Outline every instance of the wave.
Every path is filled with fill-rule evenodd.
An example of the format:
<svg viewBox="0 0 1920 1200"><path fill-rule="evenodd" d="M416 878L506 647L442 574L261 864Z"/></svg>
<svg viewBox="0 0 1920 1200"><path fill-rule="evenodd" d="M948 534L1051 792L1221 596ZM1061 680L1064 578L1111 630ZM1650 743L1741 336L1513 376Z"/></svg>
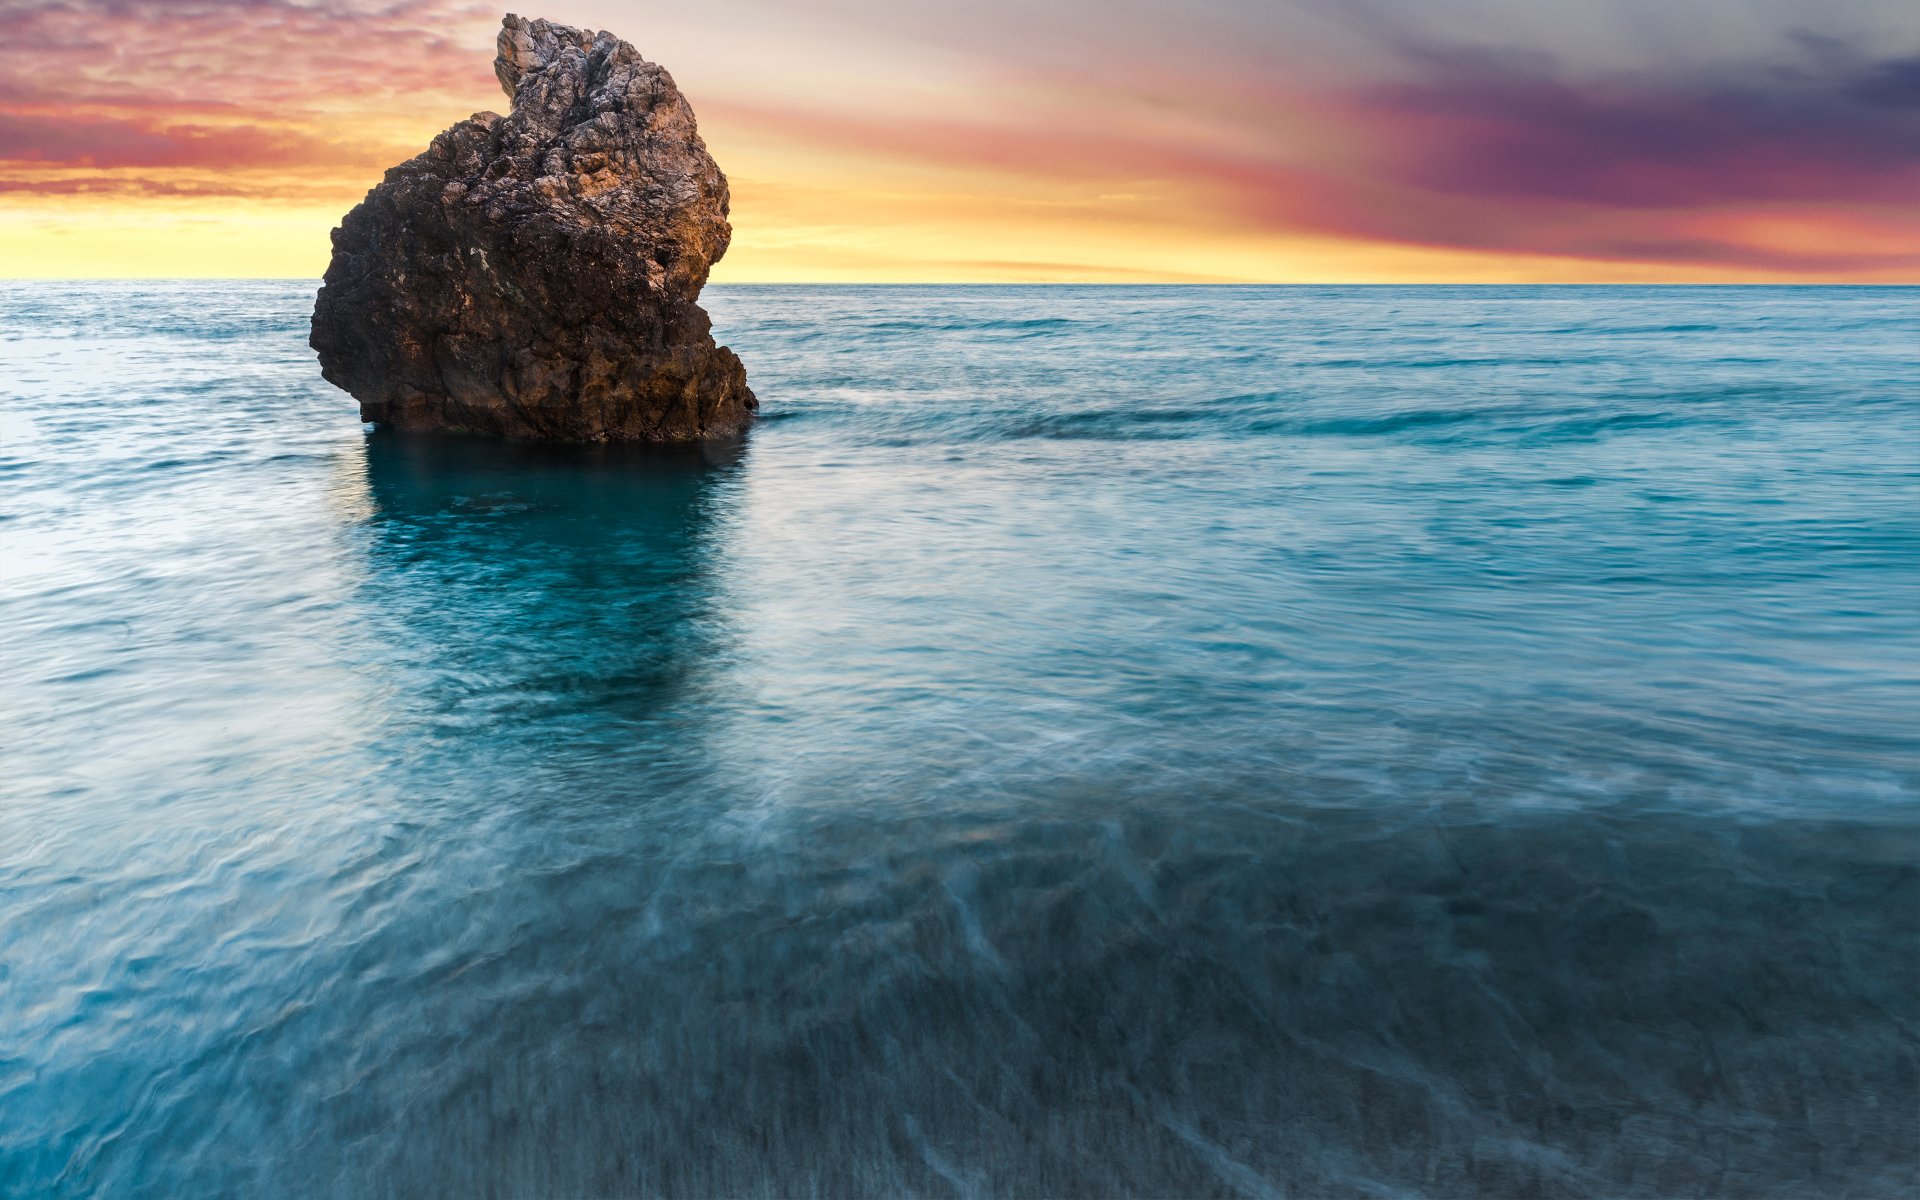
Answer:
<svg viewBox="0 0 1920 1200"><path fill-rule="evenodd" d="M860 439L888 445L951 442L971 443L1032 440L1097 441L1294 438L1449 443L1473 442L1551 444L1674 430L1733 428L1743 420L1704 401L1613 409L1588 406L1546 407L1525 403L1410 408L1369 412L1329 411L1325 402L1240 394L1200 403L1139 403L1063 408L990 406L932 401L896 406L859 402L817 403L769 412L763 419L776 422L829 423Z"/></svg>
<svg viewBox="0 0 1920 1200"><path fill-rule="evenodd" d="M988 318L952 316L905 319L886 319L860 322L846 332L857 335L883 335L904 334L916 336L931 336L956 333L1008 333L1025 337L1043 336L1071 331L1088 331L1089 322L1059 317L1040 317Z"/></svg>

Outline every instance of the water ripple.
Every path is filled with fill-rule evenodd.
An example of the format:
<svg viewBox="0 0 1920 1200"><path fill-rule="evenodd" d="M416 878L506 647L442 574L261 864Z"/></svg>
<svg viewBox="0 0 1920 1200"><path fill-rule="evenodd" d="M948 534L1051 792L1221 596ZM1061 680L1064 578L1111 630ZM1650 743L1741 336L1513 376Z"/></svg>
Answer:
<svg viewBox="0 0 1920 1200"><path fill-rule="evenodd" d="M1889 1195L1920 1191L1912 1136L1920 1095L1920 488L1915 305L1900 289L1370 288L717 288L716 326L749 364L767 419L741 444L675 453L368 436L303 346L311 285L0 283L0 729L0 1193L39 1196L224 1194Z"/></svg>

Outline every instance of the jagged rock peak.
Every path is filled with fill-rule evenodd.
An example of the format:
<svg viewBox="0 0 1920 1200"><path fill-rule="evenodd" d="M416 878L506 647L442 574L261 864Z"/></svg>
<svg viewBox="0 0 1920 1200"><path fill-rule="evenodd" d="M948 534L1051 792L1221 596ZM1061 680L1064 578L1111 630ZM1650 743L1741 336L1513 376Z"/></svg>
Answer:
<svg viewBox="0 0 1920 1200"><path fill-rule="evenodd" d="M678 440L731 434L747 426L757 406L737 357L715 344L696 298L730 241L728 184L698 134L693 111L666 71L616 36L508 14L499 36L495 72L512 103L508 116L478 113L441 133L423 154L393 168L334 232L334 255L315 305L312 340L327 378L360 399L363 419L404 429L460 429L518 437L578 440Z"/></svg>
<svg viewBox="0 0 1920 1200"><path fill-rule="evenodd" d="M605 38L612 44L621 44L612 35L581 30L540 19L530 20L508 12L498 37L495 72L507 96L511 99L523 74L538 69L557 58L563 47L577 50L584 54L590 51L598 39Z"/></svg>

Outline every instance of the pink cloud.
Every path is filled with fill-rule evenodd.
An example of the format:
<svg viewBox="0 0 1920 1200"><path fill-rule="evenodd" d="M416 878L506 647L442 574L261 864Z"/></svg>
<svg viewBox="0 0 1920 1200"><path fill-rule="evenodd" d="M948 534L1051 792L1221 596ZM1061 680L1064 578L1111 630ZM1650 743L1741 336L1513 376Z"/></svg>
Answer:
<svg viewBox="0 0 1920 1200"><path fill-rule="evenodd" d="M462 97L495 93L487 51L495 10L460 0L305 0L0 0L0 177L0 191L18 195L104 195L129 199L219 194L257 199L311 199L311 183L266 178L291 172L371 181L383 167L424 147L394 145L389 129L393 113L418 110L436 127L469 110ZM142 185L125 178L128 170L153 173ZM344 200L358 188L332 187Z"/></svg>

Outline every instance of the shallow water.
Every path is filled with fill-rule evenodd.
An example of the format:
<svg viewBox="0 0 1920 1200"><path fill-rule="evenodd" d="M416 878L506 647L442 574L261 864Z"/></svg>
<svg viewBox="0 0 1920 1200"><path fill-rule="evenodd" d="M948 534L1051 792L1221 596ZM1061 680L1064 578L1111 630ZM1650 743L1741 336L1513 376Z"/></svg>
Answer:
<svg viewBox="0 0 1920 1200"><path fill-rule="evenodd" d="M670 454L369 436L304 348L311 284L0 284L0 1192L22 1195L1126 1194L1889 1195L1920 1190L1920 292L1886 289L721 288L708 293L720 333L747 361L766 419L741 445Z"/></svg>

